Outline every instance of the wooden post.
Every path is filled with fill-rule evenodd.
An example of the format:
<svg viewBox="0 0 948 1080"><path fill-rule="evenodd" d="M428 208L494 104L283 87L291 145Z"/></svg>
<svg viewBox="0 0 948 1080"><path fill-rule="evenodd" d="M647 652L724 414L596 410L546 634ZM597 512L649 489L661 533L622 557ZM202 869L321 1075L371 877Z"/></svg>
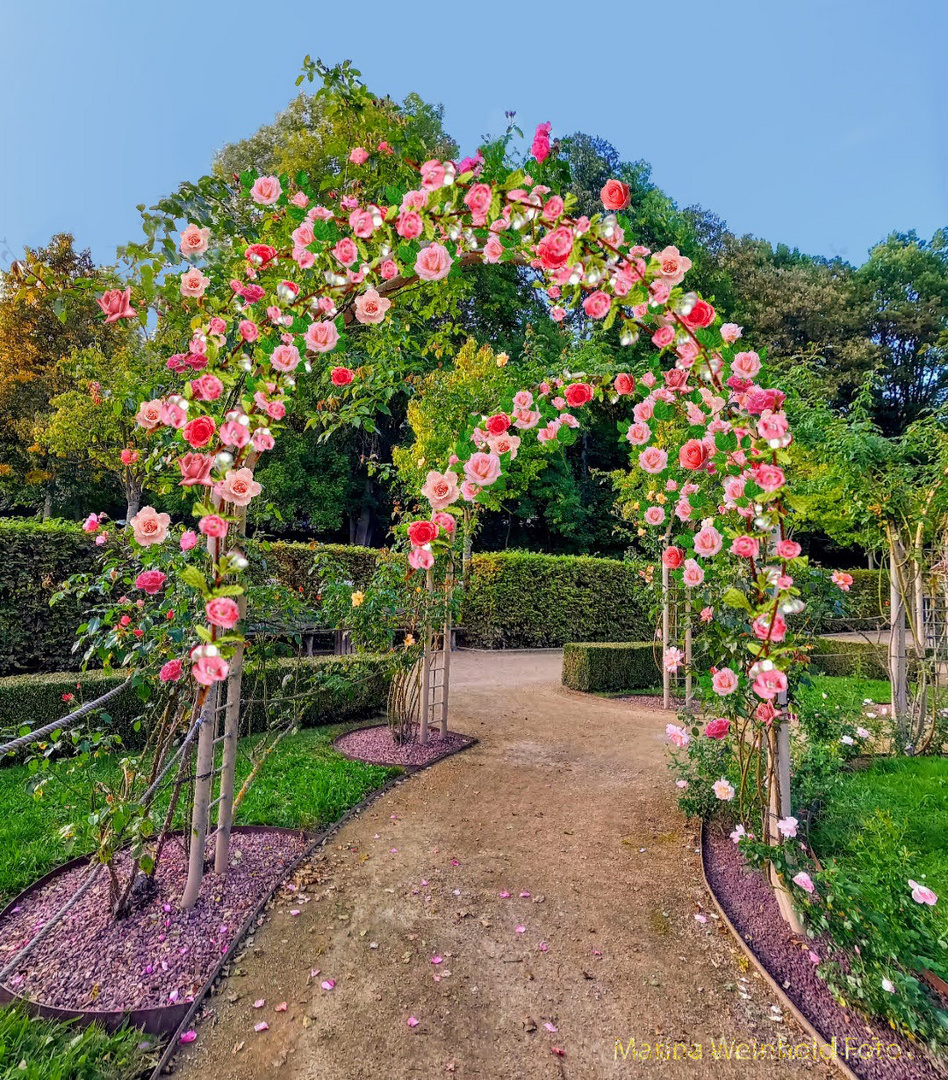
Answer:
<svg viewBox="0 0 948 1080"><path fill-rule="evenodd" d="M421 710L419 734L419 742L424 746L428 740L431 658L432 648L432 630L430 620L430 611L426 611L424 634L424 645L421 666ZM433 591L433 569L429 568L426 573L426 587L429 597Z"/></svg>
<svg viewBox="0 0 948 1080"><path fill-rule="evenodd" d="M691 710L693 703L692 652L692 593L690 588L685 588L685 595L684 611L685 623L684 634L685 656L685 710Z"/></svg>
<svg viewBox="0 0 948 1080"><path fill-rule="evenodd" d="M667 710L671 708L671 674L664 662L664 655L670 644L670 571L663 561L662 568L662 597L663 601L662 614L662 666L663 688L663 708Z"/></svg>
<svg viewBox="0 0 948 1080"><path fill-rule="evenodd" d="M774 744L774 758L772 762L769 807L769 843L775 846L781 842L777 821L791 815L789 720L785 713L783 718L775 721L772 737ZM802 934L803 928L792 904L790 894L781 884L772 863L770 869L771 883L774 889L779 911L793 933ZM777 703L786 706L786 695L782 694Z"/></svg>
<svg viewBox="0 0 948 1080"><path fill-rule="evenodd" d="M229 847L232 825L240 715L243 660L244 647L241 643L236 649L231 664L227 682L226 708L224 715L222 757L219 782L218 818L215 845L215 874L225 875L229 864ZM241 621L246 617L246 593L237 598Z"/></svg>
<svg viewBox="0 0 948 1080"><path fill-rule="evenodd" d="M893 526L889 526L890 558L890 613L891 625L889 647L889 666L891 685L892 718L897 727L902 727L907 711L907 687L905 623L905 601L901 586L901 579L903 556L903 548Z"/></svg>
<svg viewBox="0 0 948 1080"><path fill-rule="evenodd" d="M449 559L445 585L445 614L443 636L442 659L442 695L440 725L440 729L442 737L446 736L448 729L448 704L450 681L451 647L452 626L451 605L453 591L454 571L454 557L450 554Z"/></svg>
<svg viewBox="0 0 948 1080"><path fill-rule="evenodd" d="M194 793L191 826L188 875L180 906L185 910L192 908L198 899L204 874L205 847L213 772L219 683L215 683L208 691L204 703L196 756Z"/></svg>

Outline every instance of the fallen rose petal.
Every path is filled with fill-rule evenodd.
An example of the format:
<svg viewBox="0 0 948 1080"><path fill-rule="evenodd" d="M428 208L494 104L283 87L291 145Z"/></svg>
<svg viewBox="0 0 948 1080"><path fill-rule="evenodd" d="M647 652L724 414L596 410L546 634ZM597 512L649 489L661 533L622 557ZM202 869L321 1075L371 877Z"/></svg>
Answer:
<svg viewBox="0 0 948 1080"><path fill-rule="evenodd" d="M561 1057L565 1057L565 1050L561 1048L557 1047L551 1047L551 1052L556 1055Z"/></svg>
<svg viewBox="0 0 948 1080"><path fill-rule="evenodd" d="M518 925L515 929L515 933L520 934L524 933L526 929L524 925Z"/></svg>
<svg viewBox="0 0 948 1080"><path fill-rule="evenodd" d="M269 1030L269 1026L266 1021L262 1021L254 1025L254 1030L259 1033Z"/></svg>
<svg viewBox="0 0 948 1080"><path fill-rule="evenodd" d="M455 858L452 858L451 863L452 866L458 866L460 865L459 861Z"/></svg>
<svg viewBox="0 0 948 1080"><path fill-rule="evenodd" d="M275 1009L276 1012L287 1012L287 1001L283 1001L276 1006Z"/></svg>
<svg viewBox="0 0 948 1080"><path fill-rule="evenodd" d="M311 969L310 974L310 979L315 979L320 973L320 969Z"/></svg>
<svg viewBox="0 0 948 1080"><path fill-rule="evenodd" d="M193 1030L189 1030L182 1033L180 1037L180 1043L190 1043L196 1040L198 1034Z"/></svg>
<svg viewBox="0 0 948 1080"><path fill-rule="evenodd" d="M265 1003L265 999L261 998L256 1000L253 1004L253 1008L258 1009L264 1007Z"/></svg>
<svg viewBox="0 0 948 1080"><path fill-rule="evenodd" d="M601 951L593 948L592 953L594 956L601 957L602 955Z"/></svg>
<svg viewBox="0 0 948 1080"><path fill-rule="evenodd" d="M524 891L519 892L521 893L519 894L521 898L529 898L530 896L531 895L529 891L524 890Z"/></svg>
<svg viewBox="0 0 948 1080"><path fill-rule="evenodd" d="M443 961L443 957L435 955L431 959L431 963L435 965L440 965Z"/></svg>
<svg viewBox="0 0 948 1080"><path fill-rule="evenodd" d="M419 1025L419 1020L413 1016L410 1016L407 1021L407 1025L411 1028L413 1028Z"/></svg>
<svg viewBox="0 0 948 1080"><path fill-rule="evenodd" d="M703 914L697 913L694 916L695 921L703 924L707 922L707 918Z"/></svg>
<svg viewBox="0 0 948 1080"><path fill-rule="evenodd" d="M330 991L334 989L335 981L331 979L322 982L320 987L326 991Z"/></svg>
<svg viewBox="0 0 948 1080"><path fill-rule="evenodd" d="M509 891L503 890L498 894L500 898L509 898L511 895Z"/></svg>
<svg viewBox="0 0 948 1080"><path fill-rule="evenodd" d="M545 1022L544 1026L547 1031L551 1033L557 1033L558 1029L555 1025L549 1022Z"/></svg>
<svg viewBox="0 0 948 1080"><path fill-rule="evenodd" d="M293 909L290 911L290 915L295 917L300 915L300 909Z"/></svg>

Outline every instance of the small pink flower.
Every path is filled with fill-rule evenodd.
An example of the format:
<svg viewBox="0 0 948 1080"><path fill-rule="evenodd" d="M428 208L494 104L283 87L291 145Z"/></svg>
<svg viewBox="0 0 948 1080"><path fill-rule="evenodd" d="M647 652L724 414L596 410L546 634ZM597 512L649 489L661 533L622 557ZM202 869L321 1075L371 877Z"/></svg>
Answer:
<svg viewBox="0 0 948 1080"><path fill-rule="evenodd" d="M727 666L715 672L712 677L712 687L715 693L721 696L726 696L731 694L738 688L738 677L734 671Z"/></svg>
<svg viewBox="0 0 948 1080"><path fill-rule="evenodd" d="M809 875L805 872L801 871L792 878L792 881L806 892L812 894L815 892L815 887Z"/></svg>
<svg viewBox="0 0 948 1080"><path fill-rule="evenodd" d="M832 573L831 580L843 591L849 592L854 580L851 575L843 571L837 570Z"/></svg>
<svg viewBox="0 0 948 1080"><path fill-rule="evenodd" d="M164 682L175 682L179 681L183 673L183 665L181 659L173 659L164 664L159 673L159 679Z"/></svg>
<svg viewBox="0 0 948 1080"><path fill-rule="evenodd" d="M713 786L713 791L716 797L722 801L730 801L734 799L735 795L735 791L733 787L725 778L720 778Z"/></svg>
<svg viewBox="0 0 948 1080"><path fill-rule="evenodd" d="M203 296L208 285L210 285L210 278L202 274L200 270L192 267L180 276L180 292L182 296L187 297L199 298Z"/></svg>
<svg viewBox="0 0 948 1080"><path fill-rule="evenodd" d="M264 176L257 179L252 186L250 193L252 200L260 205L272 205L278 200L282 192L282 188L279 179L274 176Z"/></svg>
<svg viewBox="0 0 948 1080"><path fill-rule="evenodd" d="M391 301L383 297L373 288L369 288L357 298L355 305L356 317L357 321L362 324L378 324L382 322L387 311L391 306Z"/></svg>
<svg viewBox="0 0 948 1080"><path fill-rule="evenodd" d="M163 513L158 513L152 506L145 506L129 522L133 530L134 538L139 545L146 546L161 543L166 539L170 522L170 515Z"/></svg>
<svg viewBox="0 0 948 1080"><path fill-rule="evenodd" d="M354 147L349 155L349 161L357 165L362 165L367 161L370 155L363 147Z"/></svg>
<svg viewBox="0 0 948 1080"><path fill-rule="evenodd" d="M909 879L908 883L912 891L911 894L913 900L917 903L922 905L935 906L937 902L938 898L937 894L929 888Z"/></svg>
<svg viewBox="0 0 948 1080"><path fill-rule="evenodd" d="M329 979L324 981L320 984L322 989L327 992L333 990L335 985L335 980Z"/></svg>
<svg viewBox="0 0 948 1080"><path fill-rule="evenodd" d="M102 297L97 298L97 302L106 316L106 323L113 323L122 318L134 318L137 313L130 305L131 287L123 291L118 289L107 290Z"/></svg>

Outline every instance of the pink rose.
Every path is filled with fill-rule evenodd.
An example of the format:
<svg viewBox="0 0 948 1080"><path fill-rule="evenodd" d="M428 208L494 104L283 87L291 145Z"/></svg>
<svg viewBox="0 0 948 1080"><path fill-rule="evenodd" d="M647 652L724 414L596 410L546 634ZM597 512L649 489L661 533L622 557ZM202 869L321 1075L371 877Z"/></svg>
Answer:
<svg viewBox="0 0 948 1080"><path fill-rule="evenodd" d="M703 583L705 575L704 571L694 559L687 559L684 565L683 576L683 581L686 586L691 588L699 586Z"/></svg>
<svg viewBox="0 0 948 1080"><path fill-rule="evenodd" d="M738 678L735 672L727 666L716 671L712 676L712 688L717 695L726 696L731 694L738 688Z"/></svg>
<svg viewBox="0 0 948 1080"><path fill-rule="evenodd" d="M257 452L262 452L272 450L275 444L275 441L270 431L265 428L257 428L252 437L252 444Z"/></svg>
<svg viewBox="0 0 948 1080"><path fill-rule="evenodd" d="M682 321L692 330L709 326L714 320L716 316L714 308L704 300L699 299L694 305L691 311L686 315L682 316Z"/></svg>
<svg viewBox="0 0 948 1080"><path fill-rule="evenodd" d="M161 424L161 413L163 402L159 399L153 399L153 400L142 402L136 415L136 420L139 425L147 430L153 430Z"/></svg>
<svg viewBox="0 0 948 1080"><path fill-rule="evenodd" d="M357 165L362 165L367 161L370 155L363 147L354 147L349 155L349 161Z"/></svg>
<svg viewBox="0 0 948 1080"><path fill-rule="evenodd" d="M464 465L465 478L472 483L482 487L491 485L501 476L501 462L499 456L494 453L476 452Z"/></svg>
<svg viewBox="0 0 948 1080"><path fill-rule="evenodd" d="M690 744L690 736L685 728L677 725L666 724L666 734L670 741L679 749L684 749ZM677 648L674 652L678 653Z"/></svg>
<svg viewBox="0 0 948 1080"><path fill-rule="evenodd" d="M226 536L228 529L228 522L216 514L210 514L200 518L198 527L201 533L213 539L219 539Z"/></svg>
<svg viewBox="0 0 948 1080"><path fill-rule="evenodd" d="M363 324L378 324L382 322L387 311L391 306L391 301L381 296L375 288L369 288L357 298L355 305L356 319Z"/></svg>
<svg viewBox="0 0 948 1080"><path fill-rule="evenodd" d="M732 373L740 378L747 379L754 379L761 369L761 362L757 353L753 351L745 351L737 353L732 361L731 366Z"/></svg>
<svg viewBox="0 0 948 1080"><path fill-rule="evenodd" d="M770 700L787 690L788 681L785 673L775 668L759 671L752 686L753 691L762 699Z"/></svg>
<svg viewBox="0 0 948 1080"><path fill-rule="evenodd" d="M182 296L189 297L199 298L203 296L208 285L210 285L210 279L201 273L200 269L192 267L183 274L181 276L180 292Z"/></svg>
<svg viewBox="0 0 948 1080"><path fill-rule="evenodd" d="M619 211L629 206L630 190L627 185L615 179L609 179L600 191L601 199L605 208L611 211Z"/></svg>
<svg viewBox="0 0 948 1080"><path fill-rule="evenodd" d="M483 183L478 183L469 188L464 197L464 203L476 218L485 219L490 207L492 196L491 186Z"/></svg>
<svg viewBox="0 0 948 1080"><path fill-rule="evenodd" d="M771 493L780 489L785 484L785 477L781 467L764 463L758 463L752 467L751 472L755 483L765 492Z"/></svg>
<svg viewBox="0 0 948 1080"><path fill-rule="evenodd" d="M759 616L753 621L752 628L757 638L763 641L769 640L778 643L784 640L787 628L786 622L781 615L775 614L772 618L768 615Z"/></svg>
<svg viewBox="0 0 948 1080"><path fill-rule="evenodd" d="M675 336L675 332L672 326L665 325L659 328L652 336L651 340L656 347L661 349L672 344Z"/></svg>
<svg viewBox="0 0 948 1080"><path fill-rule="evenodd" d="M702 442L695 439L690 439L679 449L679 462L682 468L690 470L697 470L705 467L708 460L708 447Z"/></svg>
<svg viewBox="0 0 948 1080"><path fill-rule="evenodd" d="M908 883L911 889L911 898L918 904L922 905L935 906L937 902L938 898L937 894L929 888L914 881L909 878Z"/></svg>
<svg viewBox="0 0 948 1080"><path fill-rule="evenodd" d="M358 258L358 250L354 242L351 238L345 237L338 241L332 250L332 254L343 266L350 267Z"/></svg>
<svg viewBox="0 0 948 1080"><path fill-rule="evenodd" d="M460 494L464 501L471 502L475 501L481 490L479 486L470 482L469 480L464 480L460 486Z"/></svg>
<svg viewBox="0 0 948 1080"><path fill-rule="evenodd" d="M849 592L854 580L851 574L837 570L832 573L831 580L843 591Z"/></svg>
<svg viewBox="0 0 948 1080"><path fill-rule="evenodd" d="M444 184L448 176L448 169L438 159L431 159L422 164L420 169L421 179L421 186L427 191L436 190ZM451 177L453 180L453 164L451 170Z"/></svg>
<svg viewBox="0 0 948 1080"><path fill-rule="evenodd" d="M660 506L651 506L646 511L644 516L647 524L654 526L662 524L665 519L665 510Z"/></svg>
<svg viewBox="0 0 948 1080"><path fill-rule="evenodd" d="M542 216L545 221L549 222L553 222L559 218L564 212L564 200L559 196L553 195L544 204Z"/></svg>
<svg viewBox="0 0 948 1080"><path fill-rule="evenodd" d="M250 320L242 320L239 324L238 331L242 339L247 342L253 342L257 340L259 335L259 330L256 324Z"/></svg>
<svg viewBox="0 0 948 1080"><path fill-rule="evenodd" d="M193 397L199 401L215 401L220 397L223 390L223 384L219 378L210 374L205 374L190 383Z"/></svg>
<svg viewBox="0 0 948 1080"><path fill-rule="evenodd" d="M458 477L456 473L450 470L442 474L434 469L428 472L425 484L421 487L421 494L426 497L434 511L444 510L448 506L455 502L459 496Z"/></svg>
<svg viewBox="0 0 948 1080"><path fill-rule="evenodd" d="M279 179L274 176L264 176L257 179L251 187L250 195L254 202L260 205L272 205L278 200L282 192L282 188Z"/></svg>
<svg viewBox="0 0 948 1080"><path fill-rule="evenodd" d="M611 305L611 299L604 291L598 290L586 296L583 302L583 307L585 312L590 318L597 319L604 318L609 312Z"/></svg>
<svg viewBox="0 0 948 1080"><path fill-rule="evenodd" d="M708 722L705 726L704 731L704 735L709 738L720 740L726 737L729 731L730 725L730 721L725 718L717 718Z"/></svg>
<svg viewBox="0 0 948 1080"><path fill-rule="evenodd" d="M736 556L749 559L756 559L759 554L759 541L757 538L745 535L734 537L729 551Z"/></svg>
<svg viewBox="0 0 948 1080"><path fill-rule="evenodd" d="M239 619L240 613L237 603L229 597L216 597L207 601L205 608L206 617L209 623L224 629L232 629Z"/></svg>
<svg viewBox="0 0 948 1080"><path fill-rule="evenodd" d="M484 261L490 264L495 264L500 261L503 254L503 246L495 234L491 234L485 245L483 253Z"/></svg>
<svg viewBox="0 0 948 1080"><path fill-rule="evenodd" d="M431 281L440 280L448 274L453 260L445 247L438 243L431 243L419 251L414 267L414 271L422 280Z"/></svg>
<svg viewBox="0 0 948 1080"><path fill-rule="evenodd" d="M158 570L149 570L139 573L135 581L136 587L150 595L156 595L162 587L166 579L166 575L162 572Z"/></svg>
<svg viewBox="0 0 948 1080"><path fill-rule="evenodd" d="M330 378L333 385L339 387L345 386L351 384L354 379L354 372L350 369L346 367L334 367L330 374Z"/></svg>
<svg viewBox="0 0 948 1080"><path fill-rule="evenodd" d="M799 887L811 895L815 892L815 887L809 875L805 872L801 871L794 876L791 880Z"/></svg>
<svg viewBox="0 0 948 1080"><path fill-rule="evenodd" d="M722 338L726 344L731 345L742 336L742 328L734 323L726 323L722 325L720 330Z"/></svg>
<svg viewBox="0 0 948 1080"><path fill-rule="evenodd" d="M721 550L723 543L721 535L713 526L708 525L699 530L694 536L694 546L696 554L705 557L713 557Z"/></svg>
<svg viewBox="0 0 948 1080"><path fill-rule="evenodd" d="M223 500L238 506L248 506L252 498L260 494L262 489L260 484L255 481L251 469L245 467L235 470L229 470L226 474L224 480L218 483L215 488L215 493Z"/></svg>
<svg viewBox="0 0 948 1080"><path fill-rule="evenodd" d="M621 396L625 396L634 393L635 387L635 381L628 373L620 373L615 378L614 383L614 387L617 393Z"/></svg>
<svg viewBox="0 0 948 1080"><path fill-rule="evenodd" d="M794 559L800 556L802 549L800 544L791 540L786 539L778 542L776 546L776 553L779 558L786 560Z"/></svg>
<svg viewBox="0 0 948 1080"><path fill-rule="evenodd" d="M94 513L90 513L83 523L82 528L83 532L91 533L96 531L100 527L101 523L98 515Z"/></svg>
<svg viewBox="0 0 948 1080"><path fill-rule="evenodd" d="M432 522L445 532L450 535L454 533L456 528L456 521L452 515L444 512L437 512L432 515Z"/></svg>
<svg viewBox="0 0 948 1080"><path fill-rule="evenodd" d="M121 452L120 457L121 463L127 466L136 463L139 459L139 453L137 450L129 448L124 448Z"/></svg>
<svg viewBox="0 0 948 1080"><path fill-rule="evenodd" d="M161 403L160 418L161 423L170 427L177 429L183 429L187 422L187 413L183 407L184 403L182 398L176 396Z"/></svg>
<svg viewBox="0 0 948 1080"><path fill-rule="evenodd" d="M229 669L228 663L221 656L200 656L192 666L192 675L199 684L206 686L211 686L216 682L224 681L227 677Z"/></svg>
<svg viewBox="0 0 948 1080"><path fill-rule="evenodd" d="M299 208L304 209L308 206L309 200L307 195L301 191L297 191L290 199L291 204Z"/></svg>
<svg viewBox="0 0 948 1080"><path fill-rule="evenodd" d="M182 677L183 671L183 665L181 659L173 659L164 664L159 672L159 679L164 682L177 682Z"/></svg>
<svg viewBox="0 0 948 1080"><path fill-rule="evenodd" d="M97 302L105 315L107 324L111 324L122 318L131 319L138 313L130 305L131 287L123 291L118 289L107 290L102 297L97 298Z"/></svg>
<svg viewBox="0 0 948 1080"><path fill-rule="evenodd" d="M645 445L651 437L651 430L647 424L643 423L634 423L629 426L626 435L626 439L633 445Z"/></svg>
<svg viewBox="0 0 948 1080"><path fill-rule="evenodd" d="M681 548L674 546L669 546L663 552L661 559L663 566L672 569L678 569L682 564L684 560L684 553Z"/></svg>
<svg viewBox="0 0 948 1080"><path fill-rule="evenodd" d="M537 245L537 253L544 269L557 269L566 265L573 250L574 237L571 229L564 224L555 229L547 232Z"/></svg>
<svg viewBox="0 0 948 1080"><path fill-rule="evenodd" d="M286 373L291 372L299 365L301 359L298 349L293 345L281 344L274 349L270 357L270 361L271 365L275 370Z"/></svg>
<svg viewBox="0 0 948 1080"><path fill-rule="evenodd" d="M537 126L531 148L531 154L538 163L542 163L549 156L551 149L549 137L552 125L548 122Z"/></svg>
<svg viewBox="0 0 948 1080"><path fill-rule="evenodd" d="M227 421L223 424L220 430L220 439L226 446L242 448L248 444L250 440L250 434L248 426L239 422L235 419Z"/></svg>
<svg viewBox="0 0 948 1080"><path fill-rule="evenodd" d="M408 559L409 565L414 569L430 569L434 564L434 556L432 552L422 547L414 547L409 554Z"/></svg>
<svg viewBox="0 0 948 1080"><path fill-rule="evenodd" d="M409 210L401 213L396 220L395 229L398 235L408 240L416 239L421 236L424 230L422 218L415 210Z"/></svg>
<svg viewBox="0 0 948 1080"><path fill-rule="evenodd" d="M537 410L528 409L516 409L514 412L513 426L521 430L528 430L536 426L540 419L541 413Z"/></svg>
<svg viewBox="0 0 948 1080"><path fill-rule="evenodd" d="M639 454L638 461L641 468L648 473L653 474L657 474L663 472L667 466L668 457L666 451L656 447L648 447Z"/></svg>
<svg viewBox="0 0 948 1080"><path fill-rule="evenodd" d="M306 332L304 338L308 350L319 353L324 353L332 350L337 344L339 337L335 323L330 321L319 321L311 323Z"/></svg>
<svg viewBox="0 0 948 1080"><path fill-rule="evenodd" d="M210 487L212 482L210 476L214 461L214 455L194 453L187 453L177 460L182 477L179 486L206 486Z"/></svg>
<svg viewBox="0 0 948 1080"><path fill-rule="evenodd" d="M192 530L187 530L182 533L179 543L180 549L184 552L192 549L198 544L198 538L196 533Z"/></svg>
<svg viewBox="0 0 948 1080"><path fill-rule="evenodd" d="M685 273L692 267L692 262L689 258L682 256L676 246L668 246L655 256L659 263L659 271L666 283L673 286L678 284L683 280Z"/></svg>
<svg viewBox="0 0 948 1080"><path fill-rule="evenodd" d="M161 543L166 539L171 517L165 513L158 513L152 506L145 506L130 521L136 542L143 546Z"/></svg>
<svg viewBox="0 0 948 1080"><path fill-rule="evenodd" d="M210 235L210 228L201 228L193 224L189 224L181 233L179 247L180 253L186 257L198 257L207 252Z"/></svg>

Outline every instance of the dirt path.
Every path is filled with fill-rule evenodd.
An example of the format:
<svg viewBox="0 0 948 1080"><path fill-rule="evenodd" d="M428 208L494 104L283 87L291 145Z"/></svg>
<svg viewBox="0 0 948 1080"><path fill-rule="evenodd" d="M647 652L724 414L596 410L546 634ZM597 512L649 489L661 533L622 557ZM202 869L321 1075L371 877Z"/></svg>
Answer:
<svg viewBox="0 0 948 1080"><path fill-rule="evenodd" d="M480 737L480 744L407 781L342 829L331 846L314 863L302 893L280 899L206 1019L176 1074L196 1080L395 1080L447 1074L479 1080L521 1080L633 1076L640 1068L660 1069L666 1077L786 1077L828 1075L828 1067L803 1061L716 1060L711 1042L801 1042L799 1029L774 1017L766 987L739 959L718 921L696 922L694 913L707 911L694 839L676 810L665 762L665 714L563 690L559 684L561 653L456 653L452 673L452 728ZM675 1042L701 1045L702 1060L655 1060ZM270 1030L253 1032L261 1020Z"/></svg>

